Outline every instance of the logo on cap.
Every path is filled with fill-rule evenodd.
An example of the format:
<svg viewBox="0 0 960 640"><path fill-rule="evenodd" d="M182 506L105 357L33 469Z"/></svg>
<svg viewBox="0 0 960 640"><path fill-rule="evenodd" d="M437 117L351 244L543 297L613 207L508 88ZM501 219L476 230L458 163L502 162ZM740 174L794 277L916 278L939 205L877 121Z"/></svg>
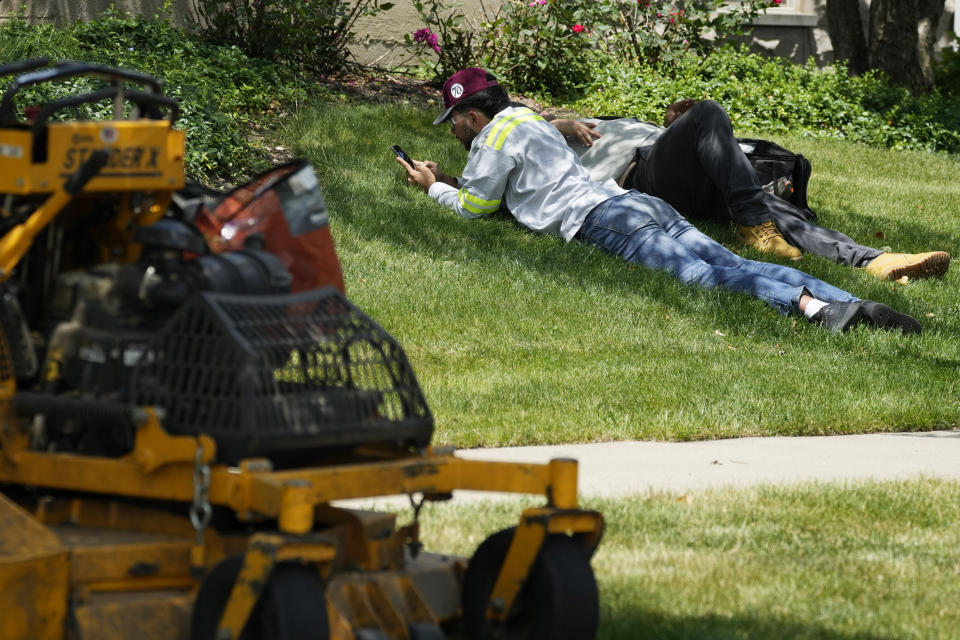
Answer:
<svg viewBox="0 0 960 640"><path fill-rule="evenodd" d="M459 99L463 95L464 89L463 84L458 83L451 85L450 90L451 96L455 99Z"/></svg>

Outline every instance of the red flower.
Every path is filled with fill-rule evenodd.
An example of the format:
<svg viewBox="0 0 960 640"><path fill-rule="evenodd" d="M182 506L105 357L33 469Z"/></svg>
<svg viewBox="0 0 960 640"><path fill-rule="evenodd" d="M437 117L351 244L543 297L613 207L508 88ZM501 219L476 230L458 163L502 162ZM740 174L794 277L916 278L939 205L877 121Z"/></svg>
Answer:
<svg viewBox="0 0 960 640"><path fill-rule="evenodd" d="M585 29L584 25L578 24L573 24L575 25L571 26L571 30L575 33L579 33L583 32Z"/></svg>

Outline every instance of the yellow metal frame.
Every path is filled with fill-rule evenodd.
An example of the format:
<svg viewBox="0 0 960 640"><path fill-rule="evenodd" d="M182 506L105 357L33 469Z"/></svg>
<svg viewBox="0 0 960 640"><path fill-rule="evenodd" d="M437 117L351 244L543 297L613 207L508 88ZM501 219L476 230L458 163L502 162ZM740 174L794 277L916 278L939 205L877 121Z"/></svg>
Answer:
<svg viewBox="0 0 960 640"><path fill-rule="evenodd" d="M49 629L62 628L69 597L75 621L88 630L109 628L113 617L127 617L136 625L137 614L116 604L75 609L98 594L170 591L180 594L153 608L155 623L188 606L185 593L198 585L196 570L240 549L245 553L242 566L220 621L217 637L239 637L277 562L295 561L311 564L328 579L327 604L333 640L353 640L353 628L372 625L395 637L407 638L409 622L441 622L404 568L403 545L417 542L418 523L396 529L392 515L364 512L363 516L329 506L331 501L419 493L426 499L445 499L456 489L544 495L548 506L524 511L490 598L487 618L504 621L549 533L575 535L591 554L603 532L601 514L577 508L577 462L566 458L535 464L463 460L447 449L429 448L421 452L367 451L373 461L276 471L264 460L246 460L236 467L213 465L207 494L210 504L231 509L243 521L275 520L277 530L226 541L210 528L197 540L188 519L132 503L124 498L191 503L195 497L197 464L209 465L216 457L216 443L209 436L170 436L153 409L140 409L133 451L120 458L105 458L30 450L28 431L14 412L15 382L0 372L0 483L101 495L107 499L65 498L38 503L30 514L0 495L0 535L14 525L36 532L35 557L12 557L0 538L0 593L13 592L18 580L42 567L45 576L35 576L41 598L27 610L48 612L41 626L26 620L0 626L0 637L56 637ZM184 135L164 120L54 122L44 125L43 157L35 157L35 132L23 125L0 130L0 215L8 216L7 203L27 195L43 201L0 239L0 283L8 279L41 231L66 212L81 213L107 196L116 205L114 218L96 231L101 261L130 262L139 258L140 246L132 241L134 228L155 223L168 207L174 191L184 186ZM66 181L97 151L107 151L107 164L74 195L66 190ZM62 546L51 530L68 525L103 532L111 544L83 545L83 530L64 528ZM0 334L0 361L9 363L5 338ZM346 562L359 571L334 571ZM462 561L455 559L456 573L463 574Z"/></svg>
<svg viewBox="0 0 960 640"><path fill-rule="evenodd" d="M314 518L304 511L337 500L407 494L445 495L457 489L545 495L555 509L575 509L577 505L577 461L561 458L542 464L465 460L444 451L428 448L423 455L400 459L326 467L276 471L260 464L242 464L238 467L216 466L211 469L209 496L211 504L229 507L239 514L250 513L278 520L282 532L303 534L310 530ZM215 456L215 443L208 437L170 436L163 431L153 410L146 410L144 422L137 430L134 450L124 457L112 459L61 453L38 452L25 449L25 442L11 431L4 441L4 455L0 457L0 481L48 488L187 502L193 499L194 455L198 445L203 447L205 461ZM7 423L13 418L8 411L0 420Z"/></svg>
<svg viewBox="0 0 960 640"><path fill-rule="evenodd" d="M340 553L335 542L309 537L330 501L418 493L442 500L456 489L544 495L549 505L524 511L490 599L487 615L492 620L504 620L526 579L547 534L564 533L580 538L587 552L592 553L603 532L603 519L599 513L577 509L577 461L557 458L543 465L457 459L450 450L429 448L421 454L398 459L273 472L264 461L248 460L235 467L216 465L210 470L209 503L230 508L240 517L253 520L276 519L278 533L254 535L247 544L243 568L222 618L221 628L238 637L276 561L295 559L329 569ZM208 436L171 436L164 431L154 410L144 409L131 454L113 459L28 450L21 430L8 428L16 422L9 399L0 387L0 423L8 427L0 431L0 482L81 492L190 503L194 496L195 455L202 448L202 461L209 462L215 456L215 444ZM384 541L363 538L362 549L352 555L365 571L383 570L384 558L395 557L399 541L416 534L415 524ZM358 598L387 598L383 593L405 593L399 600L417 601L417 591L397 577L386 592L360 579L360 586L345 583L339 597L359 612L373 606L359 604ZM342 628L345 615L331 604L331 628ZM129 581L100 582L100 589L129 588ZM198 557L221 558L222 553L201 549ZM168 584L184 585L171 579Z"/></svg>
<svg viewBox="0 0 960 640"><path fill-rule="evenodd" d="M53 122L46 124L46 157L42 162L33 156L34 136L30 129L0 129L0 193L19 195L51 193L58 189L83 163L94 151L105 150L109 155L106 166L85 188L85 192L143 192L160 191L173 192L184 185L184 132L172 128L168 120L131 120Z"/></svg>
<svg viewBox="0 0 960 640"><path fill-rule="evenodd" d="M552 506L559 509L576 509L576 461L555 460L545 464L533 464L467 460L450 455L438 455L428 450L424 456L398 460L286 471L269 471L247 466L234 467L218 466L212 468L209 492L211 504L226 506L241 514L250 512L280 521L280 531L305 534L313 520L304 518L304 510L336 500L417 493L448 494L454 490L471 490L544 495L552 499ZM193 496L193 459L169 463L146 472L146 464L137 460L151 460L163 454L137 448L129 455L115 459L98 458L62 453L47 453L5 448L0 463L0 481L57 489L189 502Z"/></svg>
<svg viewBox="0 0 960 640"><path fill-rule="evenodd" d="M166 120L135 120L52 123L46 124L46 157L42 162L34 157L34 133L28 129L0 129L0 193L4 198L32 195L47 195L46 200L32 212L26 220L9 230L0 240L0 282L5 281L29 249L35 237L73 202L99 194L118 194L118 212L101 234L100 251L102 261L132 262L139 257L140 246L132 241L132 231L139 226L148 226L161 218L171 202L173 192L184 186L185 133L175 129ZM107 152L107 163L83 188L82 193L74 195L65 191L64 184L96 150Z"/></svg>

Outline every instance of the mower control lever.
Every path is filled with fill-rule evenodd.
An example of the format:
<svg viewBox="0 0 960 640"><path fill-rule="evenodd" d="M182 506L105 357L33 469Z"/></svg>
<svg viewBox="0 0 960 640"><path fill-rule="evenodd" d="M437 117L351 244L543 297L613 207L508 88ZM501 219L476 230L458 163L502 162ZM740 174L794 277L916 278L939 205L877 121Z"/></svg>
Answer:
<svg viewBox="0 0 960 640"><path fill-rule="evenodd" d="M106 164L109 158L109 153L105 150L101 149L93 152L80 168L68 178L64 186L64 190L71 195L75 195L83 190L84 186L94 177L95 177Z"/></svg>

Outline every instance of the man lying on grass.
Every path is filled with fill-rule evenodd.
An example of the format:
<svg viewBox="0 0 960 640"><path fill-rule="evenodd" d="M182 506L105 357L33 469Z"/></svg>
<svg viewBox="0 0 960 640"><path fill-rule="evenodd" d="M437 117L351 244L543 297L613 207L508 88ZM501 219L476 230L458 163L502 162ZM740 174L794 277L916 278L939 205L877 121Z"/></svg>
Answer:
<svg viewBox="0 0 960 640"><path fill-rule="evenodd" d="M469 68L452 75L443 86L445 110L433 123L450 122L451 131L470 153L460 181L444 174L435 162L414 161L412 166L397 157L397 161L406 169L409 183L421 186L433 199L466 218L479 218L498 212L502 202L519 223L536 232L555 234L568 241L575 239L649 268L666 270L684 282L707 288L719 286L748 293L770 304L784 314L799 313L836 333L861 323L916 334L922 329L918 321L881 303L860 300L846 292L793 268L741 258L700 232L663 200L618 186L614 181L593 182L558 130L528 108L511 106L509 96L492 75L479 68Z"/></svg>
<svg viewBox="0 0 960 640"><path fill-rule="evenodd" d="M882 279L941 277L949 268L950 255L942 251L909 254L888 252L859 244L842 233L815 224L810 213L762 188L756 174L736 140L729 117L720 105L712 101L681 100L671 105L667 112L664 127L630 118L607 120L580 120L558 119L550 121L565 136L593 180L600 182L613 178L621 186L660 198L691 219L732 221L738 226L737 234L741 241L760 250L788 258L800 258L801 250L853 267L861 268Z"/></svg>

